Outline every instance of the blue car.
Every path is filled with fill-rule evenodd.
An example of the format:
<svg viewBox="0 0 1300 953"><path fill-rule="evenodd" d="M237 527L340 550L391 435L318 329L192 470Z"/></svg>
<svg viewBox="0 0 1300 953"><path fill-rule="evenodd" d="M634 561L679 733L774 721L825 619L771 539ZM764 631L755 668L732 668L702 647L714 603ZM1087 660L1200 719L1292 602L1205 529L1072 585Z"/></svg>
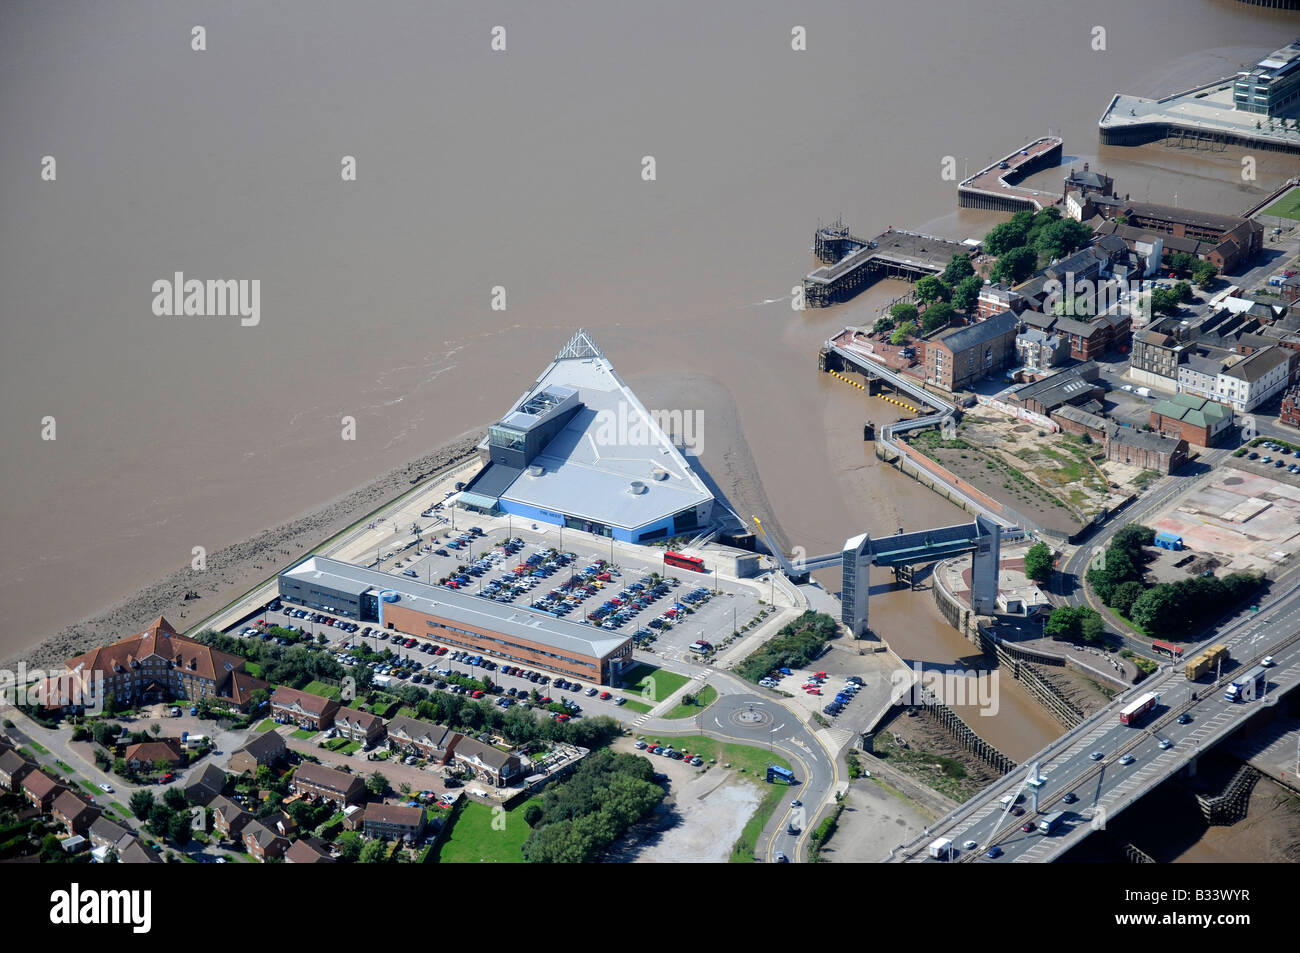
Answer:
<svg viewBox="0 0 1300 953"><path fill-rule="evenodd" d="M1001 848L997 846L993 846L987 851L985 856L990 859L995 859L1001 856L1003 852Z"/></svg>

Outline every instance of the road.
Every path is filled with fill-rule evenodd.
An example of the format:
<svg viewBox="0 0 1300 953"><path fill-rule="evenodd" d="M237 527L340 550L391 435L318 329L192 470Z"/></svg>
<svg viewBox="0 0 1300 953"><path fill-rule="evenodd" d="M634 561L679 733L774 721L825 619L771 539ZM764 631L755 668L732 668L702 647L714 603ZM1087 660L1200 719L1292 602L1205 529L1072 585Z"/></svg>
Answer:
<svg viewBox="0 0 1300 953"><path fill-rule="evenodd" d="M1169 666L1048 749L1039 759L1041 785L1027 785L1028 771L1021 769L989 788L926 834L930 840L940 835L952 838L962 859L994 862L1050 860L1127 806L1277 697L1278 685L1294 685L1300 674L1300 589L1296 587L1254 613L1247 613L1225 626L1204 644L1227 643L1234 663L1229 674L1216 685L1204 676L1199 683L1188 682L1179 666ZM1223 685L1267 653L1277 662L1270 672L1268 693L1259 701L1232 703L1224 699ZM1135 727L1119 724L1117 709L1148 691L1160 695L1155 711ZM1061 828L1052 838L1021 830L1021 825L1054 811L1066 811ZM1011 816L1011 804L1001 805L998 800L1011 792L1025 795L1025 816ZM915 842L900 859L926 860L926 843ZM993 844L1004 852L995 861L983 855ZM1078 803L1066 804L1065 794L1074 793ZM1189 723L1178 724L1178 716L1187 711ZM1135 759L1128 765L1119 762L1126 753ZM1161 739L1169 739L1171 746L1160 748ZM963 845L972 841L978 846L967 850Z"/></svg>

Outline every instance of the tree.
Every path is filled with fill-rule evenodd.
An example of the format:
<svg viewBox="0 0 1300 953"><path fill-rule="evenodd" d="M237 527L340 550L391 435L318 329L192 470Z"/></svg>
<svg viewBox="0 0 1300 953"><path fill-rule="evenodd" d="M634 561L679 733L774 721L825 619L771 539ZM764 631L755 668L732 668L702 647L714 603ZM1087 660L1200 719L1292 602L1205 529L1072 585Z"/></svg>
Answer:
<svg viewBox="0 0 1300 953"><path fill-rule="evenodd" d="M390 849L387 842L379 839L375 839L365 843L360 852L359 862L364 864L379 863L385 862Z"/></svg>
<svg viewBox="0 0 1300 953"><path fill-rule="evenodd" d="M952 304L945 301L938 301L927 308L922 320L922 331L927 334L950 323L956 312Z"/></svg>
<svg viewBox="0 0 1300 953"><path fill-rule="evenodd" d="M172 815L169 825L168 833L172 842L180 847L184 847L190 842L192 835L191 821L186 813L177 812Z"/></svg>
<svg viewBox="0 0 1300 953"><path fill-rule="evenodd" d="M1122 583L1115 588L1108 603L1116 612L1125 617L1130 615L1133 604L1146 589L1139 581L1128 581Z"/></svg>
<svg viewBox="0 0 1300 953"><path fill-rule="evenodd" d="M1168 585L1157 585L1145 591L1131 606L1130 619L1150 636L1157 637L1170 633L1177 629L1177 619L1181 614L1182 605L1175 587Z"/></svg>
<svg viewBox="0 0 1300 953"><path fill-rule="evenodd" d="M1092 237L1092 230L1081 222L1071 219L1061 219L1045 225L1038 233L1034 241L1034 247L1038 254L1050 258L1060 258L1085 245Z"/></svg>
<svg viewBox="0 0 1300 953"><path fill-rule="evenodd" d="M156 722L150 724L149 730L152 735L156 738L161 734L162 730L160 725Z"/></svg>
<svg viewBox="0 0 1300 953"><path fill-rule="evenodd" d="M375 770L367 779L365 783L368 790L373 794L381 798L388 788L388 779L381 773Z"/></svg>
<svg viewBox="0 0 1300 953"><path fill-rule="evenodd" d="M1096 611L1086 607L1080 609L1079 618L1079 639L1088 644L1098 644L1103 641L1105 633L1104 621Z"/></svg>
<svg viewBox="0 0 1300 953"><path fill-rule="evenodd" d="M993 278L998 279L1004 279L1014 284L1021 282L1033 274L1037 267L1037 254L1032 247L1022 246L1008 251L1000 256L993 272Z"/></svg>
<svg viewBox="0 0 1300 953"><path fill-rule="evenodd" d="M1078 637L1079 627L1078 609L1069 606L1057 607L1052 611L1044 628L1044 633L1047 637L1057 640L1073 640Z"/></svg>
<svg viewBox="0 0 1300 953"><path fill-rule="evenodd" d="M968 254L955 254L945 268L942 274L942 280L948 287L954 287L968 278L974 276L974 268Z"/></svg>
<svg viewBox="0 0 1300 953"><path fill-rule="evenodd" d="M1025 573L1028 578L1038 583L1046 583L1050 580L1052 572L1053 556L1050 548L1042 541L1035 543L1025 554Z"/></svg>
<svg viewBox="0 0 1300 953"><path fill-rule="evenodd" d="M1201 288L1204 288L1213 284L1218 275L1217 267L1211 262L1205 261L1198 264L1192 272L1192 279L1195 285Z"/></svg>
<svg viewBox="0 0 1300 953"><path fill-rule="evenodd" d="M526 824L531 828L536 827L537 823L542 819L543 815L542 808L536 804L530 804L525 810L523 817Z"/></svg>
<svg viewBox="0 0 1300 953"><path fill-rule="evenodd" d="M895 330L891 335L889 340L890 344L897 346L903 345L916 332L916 325L911 321L906 321Z"/></svg>
<svg viewBox="0 0 1300 953"><path fill-rule="evenodd" d="M349 831L340 835L337 841L340 848L340 859L346 863L357 863L360 859L363 847L362 837L356 831Z"/></svg>
<svg viewBox="0 0 1300 953"><path fill-rule="evenodd" d="M914 290L916 299L920 302L926 304L940 300L944 300L950 295L950 290L937 276L927 275L916 282Z"/></svg>
<svg viewBox="0 0 1300 953"><path fill-rule="evenodd" d="M1010 250L1024 245L1028 234L1028 222L1022 219L1019 223L1014 216L1011 221L997 225L986 235L983 244L986 253L996 256L1000 256Z"/></svg>
<svg viewBox="0 0 1300 953"><path fill-rule="evenodd" d="M174 815L172 811L163 804L159 803L153 806L149 813L147 825L148 829L155 837L162 839L168 836L172 819Z"/></svg>
<svg viewBox="0 0 1300 953"><path fill-rule="evenodd" d="M983 287L983 280L979 277L973 275L957 283L953 291L951 302L960 311L970 311L976 308L979 294Z"/></svg>
<svg viewBox="0 0 1300 953"><path fill-rule="evenodd" d="M875 321L872 330L876 335L886 334L894 329L895 325L895 321L891 317L883 316Z"/></svg>
<svg viewBox="0 0 1300 953"><path fill-rule="evenodd" d="M177 787L170 787L164 794L163 803L173 810L185 810L188 806L188 800L183 790Z"/></svg>
<svg viewBox="0 0 1300 953"><path fill-rule="evenodd" d="M131 795L128 804L134 816L141 821L149 817L155 805L155 799L153 793L147 790L140 790Z"/></svg>
<svg viewBox="0 0 1300 953"><path fill-rule="evenodd" d="M917 320L919 313L917 306L909 302L898 302L891 309L891 315L895 322L895 326L910 321L914 322Z"/></svg>

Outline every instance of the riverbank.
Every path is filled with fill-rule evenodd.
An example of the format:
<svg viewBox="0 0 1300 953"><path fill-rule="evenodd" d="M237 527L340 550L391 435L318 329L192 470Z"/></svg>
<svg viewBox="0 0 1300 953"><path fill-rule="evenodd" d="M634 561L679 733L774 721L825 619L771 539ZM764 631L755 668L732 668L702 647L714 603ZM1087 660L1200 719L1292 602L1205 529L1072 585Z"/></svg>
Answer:
<svg viewBox="0 0 1300 953"><path fill-rule="evenodd" d="M293 564L326 540L425 481L435 473L472 457L483 432L475 431L463 435L428 454L393 469L307 515L268 529L252 538L206 555L206 568L200 573L187 566L174 572L84 620L68 626L33 647L16 654L4 663L10 666L23 659L28 666L51 667L60 665L69 657L140 630L162 614L180 631L223 607L283 567Z"/></svg>

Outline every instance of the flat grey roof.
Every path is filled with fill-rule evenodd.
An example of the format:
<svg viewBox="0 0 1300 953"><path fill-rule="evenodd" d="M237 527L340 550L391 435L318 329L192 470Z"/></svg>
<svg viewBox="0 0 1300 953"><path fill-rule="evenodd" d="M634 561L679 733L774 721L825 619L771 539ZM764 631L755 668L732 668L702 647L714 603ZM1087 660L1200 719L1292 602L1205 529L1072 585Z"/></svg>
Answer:
<svg viewBox="0 0 1300 953"><path fill-rule="evenodd" d="M280 575L301 582L311 582L356 596L369 591L391 590L399 595L396 604L458 623L470 625L548 646L564 653L601 659L611 654L631 639L628 635L610 634L594 626L572 622L529 609L499 603L479 597L362 567L326 557L317 556L309 558Z"/></svg>
<svg viewBox="0 0 1300 953"><path fill-rule="evenodd" d="M563 356L574 347L572 341L515 406L520 407L541 391L576 393L583 406L564 427L529 463L543 468L537 476L525 471L499 494L499 498L632 531L701 504L712 503L714 497L653 416L619 378L610 362L599 353L579 352L582 356ZM686 431L695 429L695 408L677 408L660 416L662 420L677 412L683 436L701 437ZM633 482L641 484L639 493L631 492Z"/></svg>

